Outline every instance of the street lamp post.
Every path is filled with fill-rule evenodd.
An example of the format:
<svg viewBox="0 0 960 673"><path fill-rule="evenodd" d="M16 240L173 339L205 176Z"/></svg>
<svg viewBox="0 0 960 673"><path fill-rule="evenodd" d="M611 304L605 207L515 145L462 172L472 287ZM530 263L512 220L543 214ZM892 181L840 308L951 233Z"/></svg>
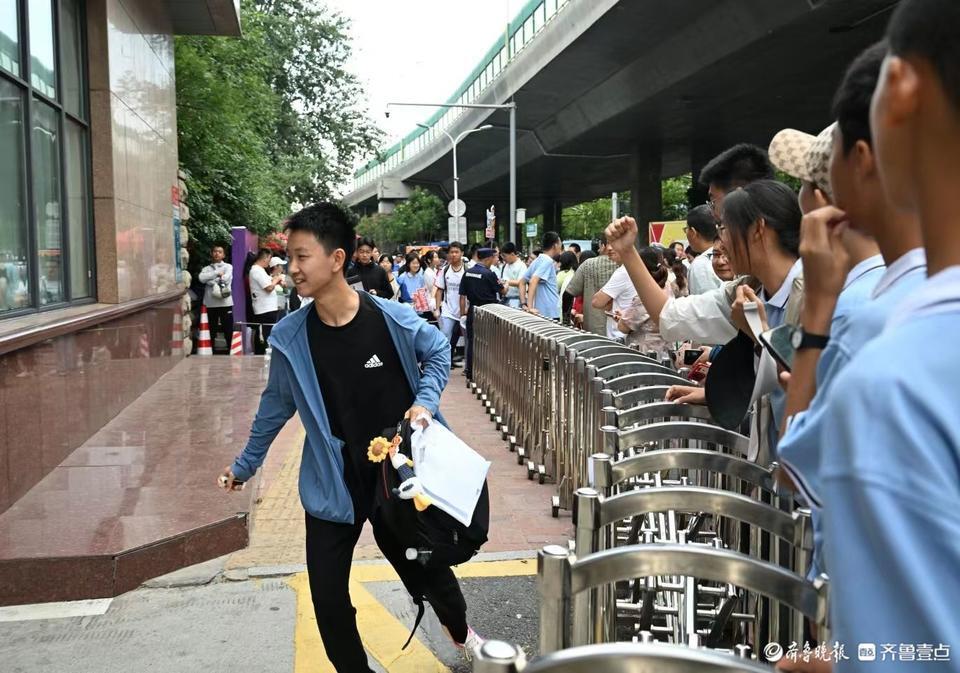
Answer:
<svg viewBox="0 0 960 673"><path fill-rule="evenodd" d="M517 209L516 190L516 103L512 102L504 104L462 104L440 103L395 103L387 103L387 108L394 106L434 107L480 109L509 110L510 139L509 143L510 165L509 191L510 209L509 217L510 223L510 241L516 241L516 213ZM456 161L454 182L456 199L457 184L456 169ZM424 127L426 126L418 123L418 126Z"/></svg>
<svg viewBox="0 0 960 673"><path fill-rule="evenodd" d="M492 128L492 125L487 124L480 127L462 132L455 139L446 129L441 129L442 133L447 136L451 143L452 147L453 169L453 199L455 204L459 204L458 181L459 181L457 159L457 146L459 142L472 133L483 131ZM454 221L456 225L457 238L461 239L459 228L459 215L454 215ZM430 127L421 123L417 123L418 127L428 130ZM452 232L448 232L451 236L452 241Z"/></svg>

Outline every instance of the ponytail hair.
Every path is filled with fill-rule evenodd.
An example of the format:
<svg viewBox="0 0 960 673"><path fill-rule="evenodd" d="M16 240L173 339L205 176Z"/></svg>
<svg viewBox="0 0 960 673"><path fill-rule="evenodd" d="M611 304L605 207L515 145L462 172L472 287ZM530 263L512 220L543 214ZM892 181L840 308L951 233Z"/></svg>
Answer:
<svg viewBox="0 0 960 673"><path fill-rule="evenodd" d="M661 288L665 287L669 274L669 269L666 265L662 253L658 250L650 246L645 246L639 252L640 256L650 274Z"/></svg>

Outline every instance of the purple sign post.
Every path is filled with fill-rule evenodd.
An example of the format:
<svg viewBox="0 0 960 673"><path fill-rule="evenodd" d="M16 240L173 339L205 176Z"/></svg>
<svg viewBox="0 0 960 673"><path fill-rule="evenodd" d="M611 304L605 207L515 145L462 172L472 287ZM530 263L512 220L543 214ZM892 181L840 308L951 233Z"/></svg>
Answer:
<svg viewBox="0 0 960 673"><path fill-rule="evenodd" d="M233 278L231 286L232 296L234 297L233 316L234 322L242 323L247 322L246 309L246 279L243 274L244 266L248 252L256 252L259 244L258 236L243 227L232 227L231 261L233 268Z"/></svg>

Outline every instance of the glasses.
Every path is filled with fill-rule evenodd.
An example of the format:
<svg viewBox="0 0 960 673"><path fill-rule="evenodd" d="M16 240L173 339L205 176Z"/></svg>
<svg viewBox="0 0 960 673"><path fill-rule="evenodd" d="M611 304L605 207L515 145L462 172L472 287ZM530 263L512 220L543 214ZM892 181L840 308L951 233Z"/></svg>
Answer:
<svg viewBox="0 0 960 673"><path fill-rule="evenodd" d="M714 258L727 259L727 255L725 253L715 252L706 253L706 257L712 261Z"/></svg>

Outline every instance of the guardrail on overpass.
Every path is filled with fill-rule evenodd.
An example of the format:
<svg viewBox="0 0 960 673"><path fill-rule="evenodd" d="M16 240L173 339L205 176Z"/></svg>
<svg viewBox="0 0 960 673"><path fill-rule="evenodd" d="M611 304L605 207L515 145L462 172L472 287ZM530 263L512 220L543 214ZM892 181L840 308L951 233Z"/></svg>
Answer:
<svg viewBox="0 0 960 673"><path fill-rule="evenodd" d="M577 0L530 0L505 30L503 38L495 43L450 99L446 103L468 104L477 102L492 83L499 77L522 50L541 34L543 28L567 6ZM355 173L347 191L354 192L384 176L419 154L436 141L443 138L443 131L454 125L465 110L453 108L438 111L425 122L429 129L417 129L386 150L378 159L369 162Z"/></svg>

